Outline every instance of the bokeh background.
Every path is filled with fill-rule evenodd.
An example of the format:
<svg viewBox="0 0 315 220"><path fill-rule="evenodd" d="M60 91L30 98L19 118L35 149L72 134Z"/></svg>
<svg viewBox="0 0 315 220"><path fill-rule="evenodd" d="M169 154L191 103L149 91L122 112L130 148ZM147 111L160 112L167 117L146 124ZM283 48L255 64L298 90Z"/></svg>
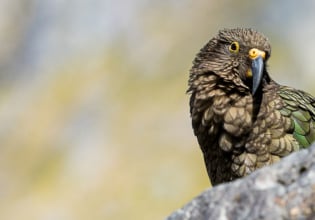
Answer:
<svg viewBox="0 0 315 220"><path fill-rule="evenodd" d="M0 184L0 219L50 220L117 219L162 219L210 186L204 166L202 156L191 128L188 105L189 98L186 94L188 74L194 56L203 45L223 27L252 27L265 33L271 41L273 48L269 69L274 79L282 83L308 91L315 96L314 80L315 70L315 1L278 1L222 0L218 1L168 0L159 1L147 0L66 0L0 0Z"/></svg>

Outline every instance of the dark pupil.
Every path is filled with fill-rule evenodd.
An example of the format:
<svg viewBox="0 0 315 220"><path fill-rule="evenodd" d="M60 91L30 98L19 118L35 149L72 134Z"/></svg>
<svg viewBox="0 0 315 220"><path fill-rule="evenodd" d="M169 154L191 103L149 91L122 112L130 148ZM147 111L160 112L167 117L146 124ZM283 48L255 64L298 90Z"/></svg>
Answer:
<svg viewBox="0 0 315 220"><path fill-rule="evenodd" d="M235 43L232 43L231 47L231 51L232 49L233 51L237 49L237 47Z"/></svg>

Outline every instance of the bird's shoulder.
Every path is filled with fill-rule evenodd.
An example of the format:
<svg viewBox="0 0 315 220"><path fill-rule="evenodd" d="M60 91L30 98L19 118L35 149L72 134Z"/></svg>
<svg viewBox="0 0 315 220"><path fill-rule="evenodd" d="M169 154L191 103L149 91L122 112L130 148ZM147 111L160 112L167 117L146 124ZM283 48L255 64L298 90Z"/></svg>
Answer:
<svg viewBox="0 0 315 220"><path fill-rule="evenodd" d="M315 98L311 95L301 90L299 90L286 86L280 86L277 92L282 101L283 105L280 111L282 115L286 116L291 118L294 124L294 130L293 135L295 138L303 148L308 147L311 143L315 141Z"/></svg>

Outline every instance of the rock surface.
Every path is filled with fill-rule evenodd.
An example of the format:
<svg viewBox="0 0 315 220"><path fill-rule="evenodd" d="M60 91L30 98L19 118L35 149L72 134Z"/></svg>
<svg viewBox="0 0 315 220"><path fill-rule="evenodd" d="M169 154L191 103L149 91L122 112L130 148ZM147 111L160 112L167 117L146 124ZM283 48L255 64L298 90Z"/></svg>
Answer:
<svg viewBox="0 0 315 220"><path fill-rule="evenodd" d="M228 183L219 185L213 188L207 190L180 209L176 211L167 218L167 220L186 220L213 219L218 220L241 219L315 219L315 144L310 148L292 154L273 165L259 170L244 178Z"/></svg>

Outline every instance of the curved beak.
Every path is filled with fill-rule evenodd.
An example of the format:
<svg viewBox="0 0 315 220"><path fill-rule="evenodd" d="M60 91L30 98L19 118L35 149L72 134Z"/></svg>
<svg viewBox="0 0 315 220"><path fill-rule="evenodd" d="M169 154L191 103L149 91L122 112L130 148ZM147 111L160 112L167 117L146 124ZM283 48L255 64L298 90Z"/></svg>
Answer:
<svg viewBox="0 0 315 220"><path fill-rule="evenodd" d="M252 94L254 95L256 92L261 82L262 76L263 78L264 65L264 61L266 54L265 52L255 48L254 48L249 51L249 57L252 61L251 65L252 79Z"/></svg>

